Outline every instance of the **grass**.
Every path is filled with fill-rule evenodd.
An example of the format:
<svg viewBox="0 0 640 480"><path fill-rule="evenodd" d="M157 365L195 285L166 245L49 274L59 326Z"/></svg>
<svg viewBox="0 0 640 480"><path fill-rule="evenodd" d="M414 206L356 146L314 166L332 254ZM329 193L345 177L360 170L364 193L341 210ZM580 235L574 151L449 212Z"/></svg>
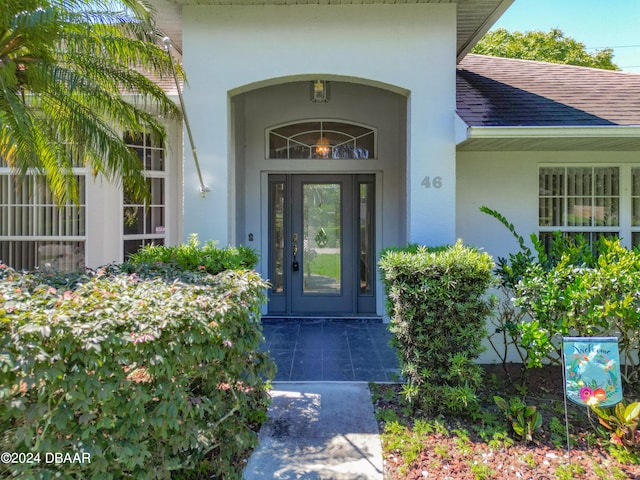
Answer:
<svg viewBox="0 0 640 480"><path fill-rule="evenodd" d="M323 253L317 255L309 265L309 270L311 274L324 276L339 280L340 278L340 257L339 253Z"/></svg>

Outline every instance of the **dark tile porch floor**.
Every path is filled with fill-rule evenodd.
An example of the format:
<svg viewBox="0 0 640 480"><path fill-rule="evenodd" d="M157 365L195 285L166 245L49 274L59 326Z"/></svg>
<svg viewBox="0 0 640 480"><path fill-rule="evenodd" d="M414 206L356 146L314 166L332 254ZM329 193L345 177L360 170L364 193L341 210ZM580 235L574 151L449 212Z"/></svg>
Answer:
<svg viewBox="0 0 640 480"><path fill-rule="evenodd" d="M355 381L394 382L399 380L399 367L396 353L389 343L391 336L386 324L378 319L314 319L310 318L284 319L264 318L262 322L265 341L261 348L269 352L277 365L277 373L275 381L338 381L351 382Z"/></svg>

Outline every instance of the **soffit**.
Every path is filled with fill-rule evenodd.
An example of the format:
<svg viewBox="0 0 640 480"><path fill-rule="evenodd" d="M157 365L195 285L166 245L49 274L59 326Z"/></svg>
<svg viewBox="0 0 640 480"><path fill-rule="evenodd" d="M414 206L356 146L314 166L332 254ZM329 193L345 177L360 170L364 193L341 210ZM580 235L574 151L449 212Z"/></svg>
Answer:
<svg viewBox="0 0 640 480"><path fill-rule="evenodd" d="M164 34L171 38L173 45L180 55L182 51L182 6L189 5L284 5L342 5L349 4L366 6L372 4L457 4L457 58L459 62L473 46L491 27L515 0L149 0L155 9L158 23Z"/></svg>

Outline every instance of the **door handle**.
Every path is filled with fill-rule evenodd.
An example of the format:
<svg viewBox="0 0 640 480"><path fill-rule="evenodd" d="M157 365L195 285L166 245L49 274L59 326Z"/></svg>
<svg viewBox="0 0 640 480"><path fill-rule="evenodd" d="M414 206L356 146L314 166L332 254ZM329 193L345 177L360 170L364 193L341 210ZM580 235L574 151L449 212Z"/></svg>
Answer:
<svg viewBox="0 0 640 480"><path fill-rule="evenodd" d="M297 256L298 248L297 243L293 243L292 249L293 257L292 267L292 271L296 272L299 271L299 264L297 260ZM297 236L295 233L292 237L293 242L297 242Z"/></svg>

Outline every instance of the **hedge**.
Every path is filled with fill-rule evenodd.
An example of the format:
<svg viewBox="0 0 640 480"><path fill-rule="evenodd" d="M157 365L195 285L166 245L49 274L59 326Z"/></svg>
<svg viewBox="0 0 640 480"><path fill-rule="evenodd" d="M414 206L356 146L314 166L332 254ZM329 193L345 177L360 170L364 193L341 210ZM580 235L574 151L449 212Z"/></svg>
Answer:
<svg viewBox="0 0 640 480"><path fill-rule="evenodd" d="M192 283L164 278L142 278L137 274L117 273L118 267L99 271L94 275L63 276L17 273L0 263L0 406L1 450L40 456L35 464L0 464L0 476L9 474L22 478L193 478L206 473L205 477L239 478L241 466L237 465L239 455L257 444L256 428L265 418L268 399L265 381L273 377L276 369L267 354L257 351L262 336L259 312L267 284L253 271L225 271L216 275L176 273L176 277L189 277ZM45 462L49 453L80 454L91 462L58 464Z"/></svg>
<svg viewBox="0 0 640 480"><path fill-rule="evenodd" d="M394 248L383 252L379 263L385 285L390 326L400 358L402 373L406 380L405 393L414 406L435 413L472 414L478 409L476 391L482 381L480 367L474 362L483 350L482 339L486 335L485 322L493 304L485 294L492 282L493 261L488 254L469 248L459 242L452 246L432 249L410 245L406 250Z"/></svg>

